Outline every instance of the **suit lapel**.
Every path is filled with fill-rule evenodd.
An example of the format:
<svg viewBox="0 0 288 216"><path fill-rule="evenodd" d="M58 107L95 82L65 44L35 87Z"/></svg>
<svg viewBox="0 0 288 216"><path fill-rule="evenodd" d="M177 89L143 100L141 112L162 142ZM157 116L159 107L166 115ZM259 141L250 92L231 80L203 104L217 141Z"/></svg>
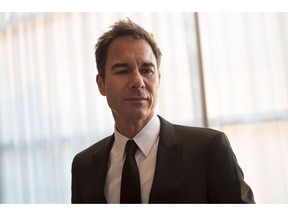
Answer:
<svg viewBox="0 0 288 216"><path fill-rule="evenodd" d="M160 122L161 122L160 135L158 148L156 165L154 178L150 194L149 203L163 203L167 202L168 195L171 190L174 181L176 177L177 171L179 166L182 149L182 146L178 145L176 139L175 135L174 126L159 116Z"/></svg>
<svg viewBox="0 0 288 216"><path fill-rule="evenodd" d="M108 139L107 143L104 148L101 149L93 154L91 173L93 173L91 179L92 190L91 191L91 198L92 202L99 203L107 203L107 202L104 195L105 179L106 179L107 168L109 160L110 152L114 142L114 135L113 135Z"/></svg>

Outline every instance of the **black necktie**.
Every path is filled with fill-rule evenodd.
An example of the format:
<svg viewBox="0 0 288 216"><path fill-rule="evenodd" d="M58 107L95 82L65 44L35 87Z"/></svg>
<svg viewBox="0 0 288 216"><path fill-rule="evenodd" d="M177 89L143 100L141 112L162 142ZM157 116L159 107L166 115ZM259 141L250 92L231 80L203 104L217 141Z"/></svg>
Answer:
<svg viewBox="0 0 288 216"><path fill-rule="evenodd" d="M134 140L128 140L125 147L126 157L123 168L122 173L121 188L121 192L120 203L141 203L141 195L140 180L138 168L135 158L135 152L137 151L138 147Z"/></svg>

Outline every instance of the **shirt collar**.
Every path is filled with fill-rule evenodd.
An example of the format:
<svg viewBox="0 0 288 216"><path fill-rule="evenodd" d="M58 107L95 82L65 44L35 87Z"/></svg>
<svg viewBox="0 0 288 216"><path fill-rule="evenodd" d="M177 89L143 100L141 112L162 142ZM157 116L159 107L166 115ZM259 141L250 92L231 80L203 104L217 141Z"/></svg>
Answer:
<svg viewBox="0 0 288 216"><path fill-rule="evenodd" d="M160 122L159 118L155 115L154 115L141 131L137 134L136 135L133 139L136 143L143 154L147 157L152 147L159 135L160 129ZM125 147L126 143L129 139L120 133L115 126L115 134L114 132L115 138L115 145L116 149L119 154L124 156Z"/></svg>

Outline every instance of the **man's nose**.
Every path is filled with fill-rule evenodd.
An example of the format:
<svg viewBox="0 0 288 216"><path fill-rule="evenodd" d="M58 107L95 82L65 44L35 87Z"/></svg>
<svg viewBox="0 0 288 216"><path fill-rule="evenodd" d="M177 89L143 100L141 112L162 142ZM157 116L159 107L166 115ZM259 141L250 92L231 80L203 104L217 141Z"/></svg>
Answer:
<svg viewBox="0 0 288 216"><path fill-rule="evenodd" d="M145 87L145 84L142 76L140 72L141 71L136 70L135 71L134 70L132 74L131 72L131 75L130 88L135 89L137 89Z"/></svg>

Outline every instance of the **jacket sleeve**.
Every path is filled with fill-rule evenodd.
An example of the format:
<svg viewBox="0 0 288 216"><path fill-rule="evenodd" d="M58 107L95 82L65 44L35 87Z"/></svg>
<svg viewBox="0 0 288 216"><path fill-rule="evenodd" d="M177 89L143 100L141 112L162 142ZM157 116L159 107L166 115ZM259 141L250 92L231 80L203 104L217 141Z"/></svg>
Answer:
<svg viewBox="0 0 288 216"><path fill-rule="evenodd" d="M71 203L74 204L79 203L83 203L83 199L82 201L80 190L78 185L77 176L78 176L77 173L76 159L77 155L73 160L72 165L71 175L72 175L71 193Z"/></svg>
<svg viewBox="0 0 288 216"><path fill-rule="evenodd" d="M210 203L255 203L253 193L251 189L244 180L244 175L237 161L235 154L234 154L227 137L224 133L218 133L215 137L214 141L212 145L209 157L208 178L208 198Z"/></svg>

